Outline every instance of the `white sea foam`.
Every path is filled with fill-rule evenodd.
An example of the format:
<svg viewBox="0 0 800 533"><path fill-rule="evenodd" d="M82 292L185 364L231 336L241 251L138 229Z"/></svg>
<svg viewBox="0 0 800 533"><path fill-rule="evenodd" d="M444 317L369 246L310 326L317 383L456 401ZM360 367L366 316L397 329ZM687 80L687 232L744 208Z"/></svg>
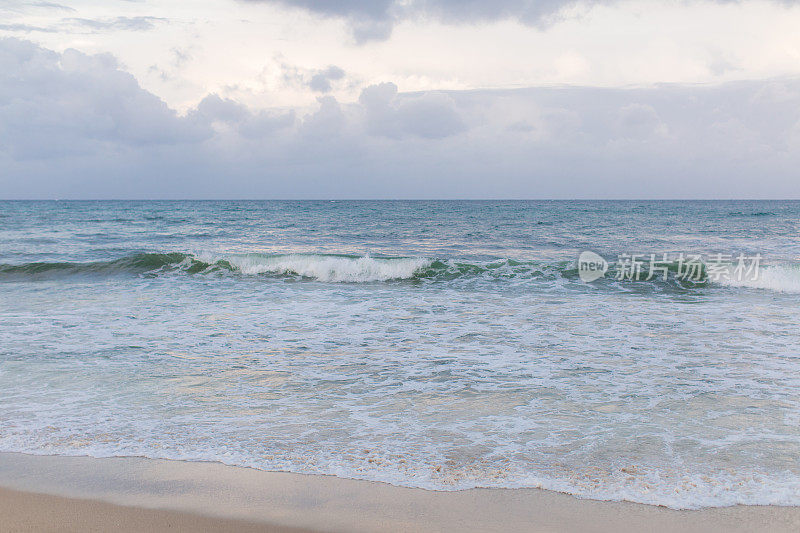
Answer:
<svg viewBox="0 0 800 533"><path fill-rule="evenodd" d="M779 298L763 291L716 291L688 301L627 298L627 313L619 314L620 298L598 298L595 293L569 298L557 287L487 293L361 283L344 290L333 284L281 283L207 283L206 277L152 278L112 291L98 284L76 284L69 297L54 302L5 297L1 337L7 347L0 375L0 450L45 454L154 457L214 461L263 469L336 475L439 490L479 487L540 487L597 499L628 500L679 508L753 504L800 504L798 370L795 345L796 313L790 305L764 305ZM742 304L752 309L748 320L740 320ZM685 320L692 313L702 313L705 320Z"/></svg>
<svg viewBox="0 0 800 533"><path fill-rule="evenodd" d="M331 475L343 478L382 482L398 486L440 491L457 491L478 488L532 488L548 490L603 501L624 501L682 509L696 509L742 505L797 506L800 496L800 478L789 472L777 473L770 476L752 472L721 471L712 475L675 471L669 464L658 467L625 467L611 471L585 466L569 471L544 468L534 473L523 473L528 465L502 461L496 464L476 463L467 465L449 466L439 461L424 461L409 455L407 460L399 457L384 457L367 448L372 446L371 442L353 443L354 455L345 450L297 454L269 453L268 458L239 450L231 451L232 446L210 436L203 447L195 447L173 440L136 443L109 440L99 443L94 439L70 439L66 442L41 444L13 438L0 438L0 452L19 452L35 455L85 456L98 458L121 457L137 457L186 461L217 462L228 465L270 471Z"/></svg>
<svg viewBox="0 0 800 533"><path fill-rule="evenodd" d="M791 265L771 265L761 268L757 276L752 279L735 279L734 277L724 278L720 280L720 284L732 287L736 287L760 289L786 293L800 293L800 267Z"/></svg>
<svg viewBox="0 0 800 533"><path fill-rule="evenodd" d="M296 254L271 256L258 254L229 255L223 258L244 274L294 274L304 277L327 282L365 282L412 278L417 271L430 265L430 261L422 258L374 258L368 255L357 257L310 254Z"/></svg>

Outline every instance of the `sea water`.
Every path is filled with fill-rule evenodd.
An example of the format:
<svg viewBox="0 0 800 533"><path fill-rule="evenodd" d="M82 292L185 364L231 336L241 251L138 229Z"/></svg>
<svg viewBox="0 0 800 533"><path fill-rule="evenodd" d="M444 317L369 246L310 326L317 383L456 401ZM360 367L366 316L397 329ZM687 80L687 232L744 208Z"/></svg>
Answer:
<svg viewBox="0 0 800 533"><path fill-rule="evenodd" d="M625 500L683 508L745 504L800 505L800 202L421 201L223 201L55 202L0 202L0 451L91 456L133 456L214 461L269 470L327 474L444 491L480 487L541 487L596 499ZM623 255L666 254L711 256L759 258L758 274L744 279L629 279L618 275ZM588 250L610 262L609 273L590 284L582 280L576 259Z"/></svg>

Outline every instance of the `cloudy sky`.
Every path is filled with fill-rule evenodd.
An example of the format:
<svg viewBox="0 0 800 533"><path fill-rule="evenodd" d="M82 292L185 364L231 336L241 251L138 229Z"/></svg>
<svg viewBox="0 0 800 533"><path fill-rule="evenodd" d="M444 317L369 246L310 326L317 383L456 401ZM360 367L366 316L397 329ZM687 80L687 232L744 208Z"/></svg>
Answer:
<svg viewBox="0 0 800 533"><path fill-rule="evenodd" d="M183 0L85 0L67 1L3 0L0 4L0 198L800 198L800 1L790 0L458 0Z"/></svg>

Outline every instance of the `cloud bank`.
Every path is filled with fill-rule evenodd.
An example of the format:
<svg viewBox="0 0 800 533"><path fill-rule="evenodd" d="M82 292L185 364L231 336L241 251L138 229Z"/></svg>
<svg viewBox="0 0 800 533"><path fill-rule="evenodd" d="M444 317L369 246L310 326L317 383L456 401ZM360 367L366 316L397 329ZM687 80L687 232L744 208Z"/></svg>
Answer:
<svg viewBox="0 0 800 533"><path fill-rule="evenodd" d="M497 0L493 1L481 0L347 0L336 2L321 0L242 0L253 3L268 3L303 9L325 17L337 17L347 20L357 42L364 42L372 40L384 40L390 36L393 26L399 21L418 18L431 18L446 23L470 23L511 19L516 19L526 24L538 26L545 24L565 9L577 7L585 7L611 0Z"/></svg>
<svg viewBox="0 0 800 533"><path fill-rule="evenodd" d="M252 108L211 93L182 116L144 88L109 55L86 55L71 49L59 54L23 40L1 39L0 44L0 198L585 198L800 197L800 79L739 82L713 86L670 85L636 89L609 89L565 87L500 90L402 93L390 82L365 87L356 101L344 102L322 95L314 109Z"/></svg>
<svg viewBox="0 0 800 533"><path fill-rule="evenodd" d="M356 41L360 43L388 39L395 24L405 20L430 19L447 24L470 24L508 20L516 20L528 26L542 27L556 21L570 10L581 12L598 5L616 3L620 0L346 0L335 2L324 0L239 0L244 2L272 4L302 9L324 17L334 17L346 20ZM798 0L773 0L778 3L789 6L799 4ZM736 3L742 0L708 0L720 3Z"/></svg>

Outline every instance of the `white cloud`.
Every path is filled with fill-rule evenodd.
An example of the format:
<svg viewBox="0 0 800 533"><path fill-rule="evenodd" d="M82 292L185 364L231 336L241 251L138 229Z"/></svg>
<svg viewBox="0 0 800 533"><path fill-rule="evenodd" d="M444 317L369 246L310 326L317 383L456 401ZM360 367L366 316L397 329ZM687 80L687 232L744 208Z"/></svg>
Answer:
<svg viewBox="0 0 800 533"><path fill-rule="evenodd" d="M196 141L210 134L205 129L196 127L182 119L159 98L141 88L134 77L120 69L112 56L105 54L89 56L70 49L60 55L27 42L14 39L0 39L0 149L17 157L34 159L74 154L91 153L109 145L154 145Z"/></svg>
<svg viewBox="0 0 800 533"><path fill-rule="evenodd" d="M182 116L144 88L109 55L86 55L71 49L59 54L25 41L0 39L0 190L5 197L649 197L800 197L795 168L800 164L797 130L800 123L800 79L777 79L706 86L675 85L630 89L566 87L402 93L393 82L366 87L356 100L346 101L323 95L311 112L287 107L254 108L212 93Z"/></svg>
<svg viewBox="0 0 800 533"><path fill-rule="evenodd" d="M183 113L211 92L255 107L315 105L317 95L328 94L340 101L355 100L364 86L388 80L398 85L399 92L560 85L619 87L665 83L705 83L800 75L800 10L798 3L766 0L718 1L626 0L583 2L584 9L569 1L430 1L258 2L231 0L205 0L201 2L148 2L72 0L69 12L58 8L33 7L31 2L0 2L0 34L26 38L60 52L70 47L88 54L111 52L143 86ZM391 29L390 39L354 47L352 40L354 25L377 36ZM558 12L549 25L535 23L544 12ZM92 28L68 20L91 20ZM331 65L347 73L339 80ZM297 76L284 76L291 69Z"/></svg>

